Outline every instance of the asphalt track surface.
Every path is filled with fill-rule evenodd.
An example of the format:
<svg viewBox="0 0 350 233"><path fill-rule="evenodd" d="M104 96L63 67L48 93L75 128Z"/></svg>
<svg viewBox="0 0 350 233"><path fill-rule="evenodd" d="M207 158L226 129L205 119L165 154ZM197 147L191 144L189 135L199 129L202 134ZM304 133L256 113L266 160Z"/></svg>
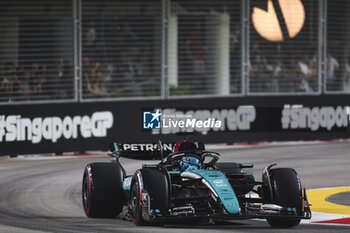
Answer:
<svg viewBox="0 0 350 233"><path fill-rule="evenodd" d="M118 232L199 232L315 232L319 233L328 232L350 232L350 228L346 226L323 225L317 224L303 224L291 229L271 229L265 221L249 220L226 221L218 222L214 225L184 225L180 223L176 225L166 225L162 227L136 227L133 223L117 219L88 219L83 213L81 201L81 183L84 166L88 163L95 162L108 161L107 157L99 156L95 157L83 157L52 159L20 160L0 160L0 232ZM296 169L301 178L303 185L309 189L316 188L344 186L350 186L350 143L326 143L314 145L256 147L245 149L222 149L217 151L221 153L221 161L254 162L255 166L253 170L260 181L262 168L272 163L276 163L281 167L292 167ZM129 174L141 166L142 161L135 161L124 159L122 161Z"/></svg>
<svg viewBox="0 0 350 233"><path fill-rule="evenodd" d="M327 201L332 203L337 204L343 205L350 206L350 192L344 192L340 193L334 194L330 196L326 199Z"/></svg>

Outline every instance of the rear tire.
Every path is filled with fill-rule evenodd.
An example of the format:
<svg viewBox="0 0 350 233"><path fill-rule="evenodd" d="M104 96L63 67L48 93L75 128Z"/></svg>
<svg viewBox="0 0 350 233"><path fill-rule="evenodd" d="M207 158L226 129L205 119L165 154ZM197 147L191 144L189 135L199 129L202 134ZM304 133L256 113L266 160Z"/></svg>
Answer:
<svg viewBox="0 0 350 233"><path fill-rule="evenodd" d="M123 173L122 169L119 164L113 163L93 163L87 165L84 171L83 179L82 192L83 209L87 217L96 218L110 218L119 215L122 210L125 200L124 193L122 187L123 177Z"/></svg>
<svg viewBox="0 0 350 233"><path fill-rule="evenodd" d="M290 168L276 168L270 170L273 196L273 204L279 205L283 207L296 208L297 213L300 215L302 206L302 192L301 183L299 178L295 170ZM267 219L268 222L271 227L280 227L284 228L297 226L301 220L300 218L290 218L272 217Z"/></svg>

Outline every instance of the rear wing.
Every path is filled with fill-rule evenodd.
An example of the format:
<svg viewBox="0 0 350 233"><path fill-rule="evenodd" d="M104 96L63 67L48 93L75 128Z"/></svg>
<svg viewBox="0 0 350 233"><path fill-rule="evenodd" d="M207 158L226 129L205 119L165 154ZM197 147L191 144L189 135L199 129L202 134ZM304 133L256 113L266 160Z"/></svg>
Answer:
<svg viewBox="0 0 350 233"><path fill-rule="evenodd" d="M175 144L176 143L121 143L115 142L110 144L110 148L111 152L115 153L117 156L143 160L157 160L161 159L171 153Z"/></svg>
<svg viewBox="0 0 350 233"><path fill-rule="evenodd" d="M146 160L159 160L165 157L169 154L173 152L173 149L176 143L170 142L147 143L121 143L115 142L110 144L110 151L119 157L123 157L135 159ZM196 146L197 146L198 150L204 150L204 144L200 142L195 142Z"/></svg>

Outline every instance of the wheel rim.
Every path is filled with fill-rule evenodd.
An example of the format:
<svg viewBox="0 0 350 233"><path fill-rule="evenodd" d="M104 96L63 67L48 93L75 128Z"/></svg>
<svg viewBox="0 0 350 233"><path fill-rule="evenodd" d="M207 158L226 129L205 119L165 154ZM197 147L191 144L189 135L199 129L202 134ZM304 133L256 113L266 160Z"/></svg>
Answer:
<svg viewBox="0 0 350 233"><path fill-rule="evenodd" d="M131 197L131 207L133 216L136 218L138 209L139 199L137 196L138 194L138 182L135 182L132 188Z"/></svg>
<svg viewBox="0 0 350 233"><path fill-rule="evenodd" d="M86 174L84 177L82 189L82 197L83 207L85 211L88 207L89 191L89 186L88 177Z"/></svg>

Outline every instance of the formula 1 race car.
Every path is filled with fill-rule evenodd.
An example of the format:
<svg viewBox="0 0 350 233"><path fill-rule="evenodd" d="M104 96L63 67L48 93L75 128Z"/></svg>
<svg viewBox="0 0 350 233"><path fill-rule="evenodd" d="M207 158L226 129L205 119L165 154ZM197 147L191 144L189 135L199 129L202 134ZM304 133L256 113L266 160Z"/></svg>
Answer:
<svg viewBox="0 0 350 233"><path fill-rule="evenodd" d="M112 163L92 163L87 165L84 171L82 189L82 198L84 211L87 217L97 218L122 216L122 218L131 220L137 225L155 225L192 219L208 220L212 222L218 219L244 219L253 218L266 219L272 227L292 227L298 225L302 219L311 219L311 213L306 193L295 170L291 168L272 168L275 164L267 166L262 173L262 181L257 181L254 174L242 170L253 167L253 163L236 163L232 162L218 163L219 153L206 151L203 143L193 142L186 140L174 144L133 144L113 143L109 155ZM119 161L120 156L139 159L158 158L162 161L156 164L145 164L132 175L127 175Z"/></svg>

